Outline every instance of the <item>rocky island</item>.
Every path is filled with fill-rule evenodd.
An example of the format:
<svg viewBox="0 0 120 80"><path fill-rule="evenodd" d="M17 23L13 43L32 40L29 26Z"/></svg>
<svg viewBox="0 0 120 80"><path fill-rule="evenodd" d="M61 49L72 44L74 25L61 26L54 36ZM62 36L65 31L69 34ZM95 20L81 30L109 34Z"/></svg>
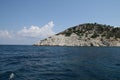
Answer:
<svg viewBox="0 0 120 80"><path fill-rule="evenodd" d="M45 39L41 40L37 43L36 43L33 45L40 46L120 46L120 28L118 27L111 26L109 25L94 23L84 23L86 24L81 24L67 29L62 32L59 33Z"/></svg>

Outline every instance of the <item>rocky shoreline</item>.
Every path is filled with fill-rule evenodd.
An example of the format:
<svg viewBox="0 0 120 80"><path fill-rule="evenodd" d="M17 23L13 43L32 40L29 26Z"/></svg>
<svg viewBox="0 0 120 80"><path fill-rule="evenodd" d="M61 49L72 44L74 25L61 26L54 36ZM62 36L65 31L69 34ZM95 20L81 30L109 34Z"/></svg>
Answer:
<svg viewBox="0 0 120 80"><path fill-rule="evenodd" d="M112 40L110 40L99 38L94 39L90 38L89 39L84 37L84 38L79 39L79 37L75 34L73 34L69 37L67 37L63 35L55 35L53 36L40 41L39 42L34 44L36 46L120 46L120 40L115 40L117 41L110 39Z"/></svg>

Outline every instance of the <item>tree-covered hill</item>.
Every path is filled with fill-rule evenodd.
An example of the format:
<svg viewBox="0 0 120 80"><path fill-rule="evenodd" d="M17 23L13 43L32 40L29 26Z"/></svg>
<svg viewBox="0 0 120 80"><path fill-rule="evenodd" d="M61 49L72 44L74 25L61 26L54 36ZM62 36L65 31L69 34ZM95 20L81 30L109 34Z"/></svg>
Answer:
<svg viewBox="0 0 120 80"><path fill-rule="evenodd" d="M85 35L87 36L89 34L93 34L89 37L94 38L95 38L99 36L104 37L108 39L111 37L116 38L114 39L119 38L120 38L120 28L119 27L115 27L113 26L100 24L94 23L84 23L86 24L82 24L69 28L66 30L57 34L57 35L62 34L66 34L64 35L69 36L73 33L74 33L80 36Z"/></svg>

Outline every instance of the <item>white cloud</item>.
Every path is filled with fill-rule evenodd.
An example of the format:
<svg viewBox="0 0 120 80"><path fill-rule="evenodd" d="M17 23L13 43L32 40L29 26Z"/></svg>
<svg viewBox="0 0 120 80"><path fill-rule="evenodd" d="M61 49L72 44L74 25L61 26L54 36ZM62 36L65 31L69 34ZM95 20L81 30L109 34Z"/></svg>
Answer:
<svg viewBox="0 0 120 80"><path fill-rule="evenodd" d="M0 44L32 44L41 39L54 35L55 33L53 30L54 25L53 21L51 21L45 25L40 27L41 26L35 26L25 27L21 29L16 31L12 29L13 30L0 30Z"/></svg>
<svg viewBox="0 0 120 80"><path fill-rule="evenodd" d="M47 37L52 35L56 33L52 31L54 30L52 30L54 26L54 25L53 21L50 21L49 23L41 27L37 26L33 26L33 25L28 28L24 27L23 29L18 31L17 33L21 36L26 37Z"/></svg>
<svg viewBox="0 0 120 80"><path fill-rule="evenodd" d="M0 38L2 38L6 39L7 37L7 39L12 38L12 35L10 34L11 33L6 30L0 30Z"/></svg>

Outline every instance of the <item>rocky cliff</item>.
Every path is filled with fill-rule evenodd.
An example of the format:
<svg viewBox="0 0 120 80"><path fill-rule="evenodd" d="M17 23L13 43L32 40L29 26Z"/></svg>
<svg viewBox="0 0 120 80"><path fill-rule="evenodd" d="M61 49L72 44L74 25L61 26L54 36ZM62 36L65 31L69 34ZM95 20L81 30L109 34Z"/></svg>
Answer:
<svg viewBox="0 0 120 80"><path fill-rule="evenodd" d="M41 46L46 46L44 45L51 46L120 46L120 29L119 27L115 27L114 29L114 27L109 25L105 25L94 23L85 23L87 24L82 24L69 28L68 29L53 36L52 36L40 41L39 42L34 44L34 45Z"/></svg>

